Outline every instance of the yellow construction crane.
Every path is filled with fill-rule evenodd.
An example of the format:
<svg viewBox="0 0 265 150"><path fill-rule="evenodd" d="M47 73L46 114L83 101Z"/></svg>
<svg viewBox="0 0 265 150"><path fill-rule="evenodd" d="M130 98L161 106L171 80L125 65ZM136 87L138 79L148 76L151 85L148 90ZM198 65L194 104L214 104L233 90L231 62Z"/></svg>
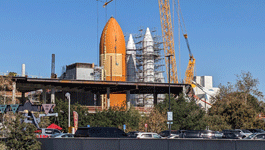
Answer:
<svg viewBox="0 0 265 150"><path fill-rule="evenodd" d="M171 58L170 62L167 61L169 60L165 59L166 65L166 70L170 69L170 73L171 75L169 78L171 79L169 80L174 82L172 83L178 83L177 68L176 63L175 52L174 41L174 37L172 28L171 17L169 0L158 0L159 2L160 18L161 22L162 34L163 38L164 52L165 56L168 55L172 55L172 60ZM171 67L172 68L168 68L168 64L169 62ZM169 76L167 71L167 76Z"/></svg>
<svg viewBox="0 0 265 150"><path fill-rule="evenodd" d="M172 75L170 78L173 83L178 83L177 71L175 55L174 40L173 32L172 27L170 9L170 5L169 0L158 0L159 2L160 17L161 23L163 40L164 44L164 49L165 55L173 55L173 58L171 62L169 62L171 66L170 70ZM191 52L189 44L188 39L187 33L183 33L189 51L189 61L187 69L186 68L184 83L187 84L191 84L193 88L194 87L195 87L192 82L194 74L195 59ZM180 27L185 26L184 21L181 25L180 19L181 21L180 16L182 14L178 14L179 18L178 20L179 20ZM166 66L168 70L168 68L167 66L168 62L166 59ZM178 2L178 7L179 5L179 0ZM182 19L183 21L183 16ZM183 32L183 28L182 31Z"/></svg>
<svg viewBox="0 0 265 150"><path fill-rule="evenodd" d="M185 74L185 78L184 80L185 84L191 84L194 89L195 85L192 83L194 74L195 60L195 58L194 58L192 53L191 52L189 45L188 38L187 34L184 34L184 39L185 37L186 42L189 52L189 58L190 56L187 68Z"/></svg>

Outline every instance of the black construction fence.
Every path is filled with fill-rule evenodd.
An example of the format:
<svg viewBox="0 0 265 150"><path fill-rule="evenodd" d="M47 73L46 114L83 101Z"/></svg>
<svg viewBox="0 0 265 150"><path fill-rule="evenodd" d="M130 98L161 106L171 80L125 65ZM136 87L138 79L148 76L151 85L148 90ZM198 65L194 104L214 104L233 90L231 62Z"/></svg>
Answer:
<svg viewBox="0 0 265 150"><path fill-rule="evenodd" d="M42 150L265 150L265 140L239 140L217 139L159 139L113 139L85 138L73 138L63 139L55 138L57 139L47 138L39 139L42 144Z"/></svg>

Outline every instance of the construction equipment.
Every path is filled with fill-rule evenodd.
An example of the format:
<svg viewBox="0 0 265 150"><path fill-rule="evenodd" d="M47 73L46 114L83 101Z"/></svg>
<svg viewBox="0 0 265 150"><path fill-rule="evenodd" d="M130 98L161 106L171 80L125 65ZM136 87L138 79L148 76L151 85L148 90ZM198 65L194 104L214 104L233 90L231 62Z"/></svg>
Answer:
<svg viewBox="0 0 265 150"><path fill-rule="evenodd" d="M167 70L170 69L170 72L171 76L169 77L172 82L173 80L173 83L178 83L177 69L176 64L175 52L174 41L174 37L172 28L171 17L169 0L158 0L159 2L160 18L161 22L162 34L163 39L164 51L165 56L168 55L172 55L172 58L170 62L167 62L169 61L165 59L166 67ZM171 68L168 68L168 63L170 63ZM167 76L169 75L167 71Z"/></svg>
<svg viewBox="0 0 265 150"><path fill-rule="evenodd" d="M200 89L205 93L205 96L206 100L210 100L209 97L212 97L210 98L215 99L215 95L214 97L215 93L212 89L208 89L202 86L194 81L192 81L193 84Z"/></svg>
<svg viewBox="0 0 265 150"><path fill-rule="evenodd" d="M208 89L202 86L194 81L192 81L193 86L194 85L203 91L205 94L204 96L205 100L203 100L195 95L193 97L197 100L203 101L202 102L206 105L204 106L206 111L207 113L207 108L206 104L210 106L211 107L212 105L210 101L210 97L213 99L215 99L215 93L212 89Z"/></svg>
<svg viewBox="0 0 265 150"><path fill-rule="evenodd" d="M167 62L166 60L166 66L167 68L167 63L170 63L172 67L166 69L170 69L172 75L170 78L173 83L178 83L177 71L175 55L174 42L174 38L173 33L171 20L170 7L169 0L159 0L160 17L162 30L162 34L163 38L165 55L173 55L173 58L171 62ZM192 83L193 78L194 74L195 59L191 52L189 44L188 39L187 33L185 33L183 33L189 52L189 61L187 69L186 68L184 83L187 84L191 84L193 88L195 87ZM179 19L179 24L182 30L182 32L184 32L182 28L183 26L185 29L185 26L184 21L182 16L179 16L183 14L181 13L179 13L180 9L180 7L178 7L179 10L178 13ZM180 17L182 17L182 21L184 22L180 22ZM178 2L178 6L179 6L179 0ZM185 32L186 32L186 28L185 30Z"/></svg>
<svg viewBox="0 0 265 150"><path fill-rule="evenodd" d="M191 85L194 89L195 85L191 82L193 81L194 72L195 62L195 58L194 58L192 53L191 52L189 45L188 38L187 34L184 34L184 39L185 37L186 42L189 52L189 58L190 56L187 68L185 74L185 80L184 78L185 84L191 84Z"/></svg>

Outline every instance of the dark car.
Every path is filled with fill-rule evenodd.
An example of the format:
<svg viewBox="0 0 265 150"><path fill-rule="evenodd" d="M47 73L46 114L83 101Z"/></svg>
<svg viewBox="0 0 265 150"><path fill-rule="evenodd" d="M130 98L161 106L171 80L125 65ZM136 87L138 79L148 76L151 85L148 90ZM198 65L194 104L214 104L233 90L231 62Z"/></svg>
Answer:
<svg viewBox="0 0 265 150"><path fill-rule="evenodd" d="M113 127L80 127L75 133L74 137L91 137L108 138L129 138L129 137L125 132L120 129Z"/></svg>
<svg viewBox="0 0 265 150"><path fill-rule="evenodd" d="M139 131L130 131L132 132L128 132L127 134L129 137L136 138L137 137L137 133L139 133Z"/></svg>
<svg viewBox="0 0 265 150"><path fill-rule="evenodd" d="M203 130L199 131L201 132L201 137L205 139L215 139L216 138L215 134L216 132L215 131L207 130Z"/></svg>
<svg viewBox="0 0 265 150"><path fill-rule="evenodd" d="M230 132L227 132L223 133L223 134L222 138L229 139L242 139L235 134L236 133Z"/></svg>
<svg viewBox="0 0 265 150"><path fill-rule="evenodd" d="M221 139L223 135L223 132L217 131L214 132L215 136L215 139Z"/></svg>
<svg viewBox="0 0 265 150"><path fill-rule="evenodd" d="M240 139L242 139L246 137L247 136L243 134L239 131L237 130L224 130L221 132L226 133L233 133Z"/></svg>
<svg viewBox="0 0 265 150"><path fill-rule="evenodd" d="M167 137L171 139L174 138L183 138L183 136L186 130L177 130L177 132L175 132L169 136Z"/></svg>
<svg viewBox="0 0 265 150"><path fill-rule="evenodd" d="M184 133L184 137L182 138L196 138L211 139L215 139L215 131L207 130L189 130Z"/></svg>
<svg viewBox="0 0 265 150"><path fill-rule="evenodd" d="M188 130L184 133L183 138L202 138L201 135L201 134L200 130Z"/></svg>
<svg viewBox="0 0 265 150"><path fill-rule="evenodd" d="M162 137L166 137L171 136L169 134L169 130L166 130L161 132L158 134ZM179 130L171 130L171 135L174 134L179 134L179 131L178 133Z"/></svg>
<svg viewBox="0 0 265 150"><path fill-rule="evenodd" d="M264 133L265 131L261 129L246 129L253 133Z"/></svg>

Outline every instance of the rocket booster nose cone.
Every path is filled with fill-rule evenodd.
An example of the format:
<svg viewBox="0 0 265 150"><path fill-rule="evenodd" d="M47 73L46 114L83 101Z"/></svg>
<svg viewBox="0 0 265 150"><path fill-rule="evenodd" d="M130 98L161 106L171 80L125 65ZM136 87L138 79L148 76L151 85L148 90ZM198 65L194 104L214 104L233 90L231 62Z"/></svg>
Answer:
<svg viewBox="0 0 265 150"><path fill-rule="evenodd" d="M129 38L129 42L130 41L134 42L132 35L133 34L130 34Z"/></svg>
<svg viewBox="0 0 265 150"><path fill-rule="evenodd" d="M127 54L131 54L132 51L137 49L136 48L132 35L133 34L130 34L129 39L127 45Z"/></svg>
<svg viewBox="0 0 265 150"><path fill-rule="evenodd" d="M152 36L148 27L147 26L146 32L144 38L143 42L144 41L150 41L148 42L152 41L153 41L153 40Z"/></svg>

